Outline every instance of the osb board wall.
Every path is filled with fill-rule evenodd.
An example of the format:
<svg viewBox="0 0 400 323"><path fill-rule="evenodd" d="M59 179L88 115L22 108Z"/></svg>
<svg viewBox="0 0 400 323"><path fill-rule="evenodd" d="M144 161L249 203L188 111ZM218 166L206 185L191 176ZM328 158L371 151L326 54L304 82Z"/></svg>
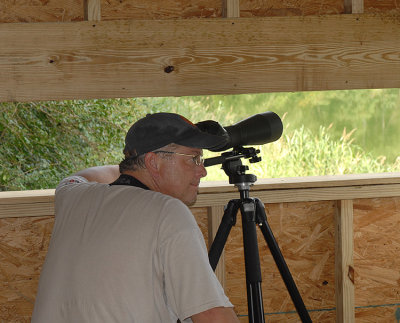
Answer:
<svg viewBox="0 0 400 323"><path fill-rule="evenodd" d="M329 201L327 202L317 202L283 203L266 205L267 219L295 281L305 304L308 310L315 310L309 314L314 322L333 322L335 317L335 306L334 249L334 226L335 202ZM258 232L258 238L263 281L262 288L266 318L268 322L276 321L283 322L299 322L298 314L291 314L295 309L274 261L269 251L261 232ZM237 313L246 321L247 310L245 270L243 260L243 251L241 231L241 224L239 220L227 243L226 256L226 288L231 301L235 304Z"/></svg>
<svg viewBox="0 0 400 323"><path fill-rule="evenodd" d="M0 218L0 322L30 322L41 267L47 251L54 220L54 216L48 216L44 217Z"/></svg>
<svg viewBox="0 0 400 323"><path fill-rule="evenodd" d="M387 198L385 199L354 200L354 258L355 278L355 294L356 316L357 322L370 322L372 314L375 318L375 322L395 322L395 314L400 321L400 206L400 198ZM383 305L375 309L374 305ZM391 307L390 304L396 304Z"/></svg>
<svg viewBox="0 0 400 323"><path fill-rule="evenodd" d="M267 218L306 305L314 322L335 322L334 265L334 225L335 201L321 201L315 202L276 203L266 205ZM400 256L400 236L397 231L400 226L400 197L394 198L364 199L354 200L354 250L356 318L356 322L395 322L396 311L400 311ZM40 270L47 250L54 218L50 216L42 217L0 218L0 322L29 322L33 306ZM263 281L262 285L266 320L270 322L300 322L282 280L262 236L259 231L259 247ZM247 307L240 214L227 242L225 258L226 270L226 291L234 305L241 322L247 322ZM191 209L207 241L207 207L200 207Z"/></svg>
<svg viewBox="0 0 400 323"><path fill-rule="evenodd" d="M167 0L146 1L134 0L101 0L101 20L130 19L163 19L186 18L220 18L222 13L222 0L209 0L195 1L179 0L175 1ZM84 20L84 0L1 0L0 5L0 22L61 22L80 21ZM269 0L259 0L255 1L249 0L240 0L240 17L249 17L288 16L339 14L344 13L344 0ZM398 10L398 6L396 0L365 0L364 5L364 13L388 12Z"/></svg>

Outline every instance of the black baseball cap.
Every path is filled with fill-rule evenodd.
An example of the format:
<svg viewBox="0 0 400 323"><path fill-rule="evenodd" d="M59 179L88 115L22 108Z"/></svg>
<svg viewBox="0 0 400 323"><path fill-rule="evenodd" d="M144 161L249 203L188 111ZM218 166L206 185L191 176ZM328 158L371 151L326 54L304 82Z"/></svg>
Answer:
<svg viewBox="0 0 400 323"><path fill-rule="evenodd" d="M213 150L226 145L228 141L226 137L205 132L201 130L194 124L184 117L178 114L161 112L147 115L133 124L127 133L125 140L124 154L131 156L138 156L158 149L172 143L184 146L196 148Z"/></svg>

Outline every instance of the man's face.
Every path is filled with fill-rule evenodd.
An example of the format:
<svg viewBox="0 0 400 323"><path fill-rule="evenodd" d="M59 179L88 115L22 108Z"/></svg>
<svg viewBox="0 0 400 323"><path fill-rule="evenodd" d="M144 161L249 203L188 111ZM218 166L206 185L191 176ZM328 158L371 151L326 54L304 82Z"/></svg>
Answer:
<svg viewBox="0 0 400 323"><path fill-rule="evenodd" d="M160 192L171 196L177 198L187 205L189 206L194 204L197 198L199 182L201 178L207 175L204 165L196 165L192 157L175 154L165 154L165 156L160 156L160 163L158 188ZM200 149L182 146L178 146L173 152L191 155L202 155L202 150Z"/></svg>

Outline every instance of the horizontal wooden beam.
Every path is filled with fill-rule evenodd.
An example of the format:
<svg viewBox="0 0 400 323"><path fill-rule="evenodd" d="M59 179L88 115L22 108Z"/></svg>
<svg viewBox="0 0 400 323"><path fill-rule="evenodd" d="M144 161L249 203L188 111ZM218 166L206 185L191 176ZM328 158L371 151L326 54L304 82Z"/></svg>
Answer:
<svg viewBox="0 0 400 323"><path fill-rule="evenodd" d="M124 97L201 95L321 90L400 87L400 17L372 15L346 15L225 19L153 20L136 20L62 23L0 23L0 101L25 101Z"/></svg>
<svg viewBox="0 0 400 323"><path fill-rule="evenodd" d="M272 179L264 179L252 187L249 195L260 198L265 203L305 202L310 201L330 201L350 199L392 197L400 196L400 173L388 173L384 174L367 174L351 175ZM0 192L0 218L11 217L54 215L54 189L43 190L8 192ZM238 191L233 185L220 183L216 185L212 182L206 182L200 188L197 203L192 207L219 207L225 205L229 200L240 198Z"/></svg>

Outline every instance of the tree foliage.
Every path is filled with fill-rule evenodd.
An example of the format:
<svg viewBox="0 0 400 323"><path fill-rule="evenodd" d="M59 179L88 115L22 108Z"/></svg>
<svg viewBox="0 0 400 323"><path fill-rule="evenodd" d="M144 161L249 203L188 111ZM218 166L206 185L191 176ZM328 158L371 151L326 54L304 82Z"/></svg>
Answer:
<svg viewBox="0 0 400 323"><path fill-rule="evenodd" d="M278 177L399 171L400 161L395 162L399 150L390 147L400 147L398 128L394 126L399 119L400 107L400 92L396 90L373 90L369 91L342 91L299 93L276 93L255 95L167 98L153 98L63 101L59 102L13 103L0 103L0 190L16 190L54 188L63 177L90 166L119 163L122 158L122 151L126 132L134 121L148 113L166 111L180 113L195 122L210 119L219 121L225 127L253 114L269 110L277 112L283 118L285 127L284 134L279 141L260 147L263 152L263 162L251 166L259 177ZM386 139L392 146L376 143L379 148L385 147L384 156L392 156L390 161L373 153L362 144L382 135L382 128ZM207 180L226 179L226 175L216 167L210 167Z"/></svg>
<svg viewBox="0 0 400 323"><path fill-rule="evenodd" d="M126 130L125 125L132 122L141 113L134 100L94 100L92 101L75 101L24 103L4 103L0 105L0 161L2 166L0 172L0 190L36 189L54 187L59 180L66 175L88 166L111 163L115 163L121 156L122 139Z"/></svg>

